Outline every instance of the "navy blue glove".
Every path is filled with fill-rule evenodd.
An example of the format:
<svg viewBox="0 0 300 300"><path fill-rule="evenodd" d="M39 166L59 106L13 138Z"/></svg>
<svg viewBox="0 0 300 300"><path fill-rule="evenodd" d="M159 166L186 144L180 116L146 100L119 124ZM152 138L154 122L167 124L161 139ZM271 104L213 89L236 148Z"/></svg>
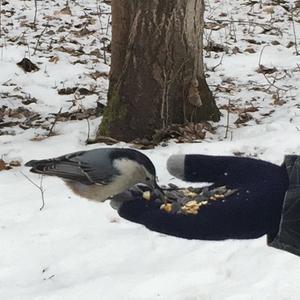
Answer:
<svg viewBox="0 0 300 300"><path fill-rule="evenodd" d="M228 197L224 201L215 201L201 208L198 215L171 214L159 209L161 205L152 201L147 201L138 196L131 201L123 203L118 210L120 216L131 221L142 224L151 230L187 239L221 240L226 239L246 239L257 238L265 234L275 235L278 230L284 196L288 186L288 176L284 166L278 166L268 162L249 158L222 156L192 155L172 155L168 161L168 169L171 174L183 180L191 182L212 182L216 187L225 185L229 188L238 190L238 192Z"/></svg>

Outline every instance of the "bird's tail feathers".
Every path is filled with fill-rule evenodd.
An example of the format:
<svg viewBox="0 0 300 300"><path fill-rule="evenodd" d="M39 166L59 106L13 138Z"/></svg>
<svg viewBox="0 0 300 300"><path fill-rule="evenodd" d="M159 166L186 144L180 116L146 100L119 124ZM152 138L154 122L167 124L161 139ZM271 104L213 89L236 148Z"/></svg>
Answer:
<svg viewBox="0 0 300 300"><path fill-rule="evenodd" d="M91 180L88 180L85 175L76 162L67 161L63 161L56 159L46 159L44 160L32 160L26 163L24 166L31 167L30 172L51 176L57 176L67 180L84 181L85 184L92 184Z"/></svg>
<svg viewBox="0 0 300 300"><path fill-rule="evenodd" d="M46 159L44 160L32 160L26 163L25 166L27 167L31 167L30 171L34 173L49 175L58 175L56 174L57 170L57 161L56 163L55 159Z"/></svg>
<svg viewBox="0 0 300 300"><path fill-rule="evenodd" d="M53 160L52 160L48 159L50 160L32 160L26 163L25 166L27 167L31 167L30 171L34 173L38 173L42 174L47 172L51 167L52 169L54 164Z"/></svg>

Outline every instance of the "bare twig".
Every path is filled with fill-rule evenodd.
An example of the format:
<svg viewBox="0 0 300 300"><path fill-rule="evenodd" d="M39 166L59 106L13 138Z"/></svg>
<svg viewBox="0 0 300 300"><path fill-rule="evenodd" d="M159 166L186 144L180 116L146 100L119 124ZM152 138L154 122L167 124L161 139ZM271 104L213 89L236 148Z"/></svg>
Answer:
<svg viewBox="0 0 300 300"><path fill-rule="evenodd" d="M215 72L216 68L221 65L222 65L223 59L225 54L223 53L220 60L218 64L211 68L211 71L214 72Z"/></svg>
<svg viewBox="0 0 300 300"><path fill-rule="evenodd" d="M40 42L40 40L44 33L48 27L48 25L45 25L44 29L42 31L38 37L34 51L32 55L35 55L36 52L39 44Z"/></svg>
<svg viewBox="0 0 300 300"><path fill-rule="evenodd" d="M273 79L273 82L271 82L267 75L263 71L261 72L264 77L269 84L270 85L268 89L267 90L272 86L278 90L283 90L281 91L287 92L287 90L279 87L275 85L275 83L278 79L279 80L276 76L271 78ZM263 69L263 65L261 64L263 52L266 47L270 45L265 45L262 49L259 56L259 60L258 64L259 66L259 70L261 70ZM281 77L280 79L282 79Z"/></svg>
<svg viewBox="0 0 300 300"><path fill-rule="evenodd" d="M2 0L0 0L0 39L2 36Z"/></svg>
<svg viewBox="0 0 300 300"><path fill-rule="evenodd" d="M45 204L44 197L44 191L45 191L43 187L43 175L41 175L40 184L39 188L40 188L42 200L42 206L40 207L40 211L44 208Z"/></svg>
<svg viewBox="0 0 300 300"><path fill-rule="evenodd" d="M91 144L100 143L104 143L108 145L112 145L121 142L113 138L105 136L98 136L94 139L91 139L86 142L87 145Z"/></svg>
<svg viewBox="0 0 300 300"><path fill-rule="evenodd" d="M249 25L249 32L251 26L258 26L264 29L265 30L269 31L273 29L277 31L281 36L282 34L282 32L280 28L278 27L272 26L268 24L264 23L255 22L252 20L245 21L241 20L236 20L230 19L232 20L222 19L210 19L213 21L219 24L228 24L235 23Z"/></svg>
<svg viewBox="0 0 300 300"><path fill-rule="evenodd" d="M103 27L102 25L101 16L102 15L101 8L99 4L99 0L96 0L96 4L97 14L99 21L101 32Z"/></svg>
<svg viewBox="0 0 300 300"><path fill-rule="evenodd" d="M55 125L62 110L62 106L59 111L56 115L51 127L47 136L49 137L51 136Z"/></svg>
<svg viewBox="0 0 300 300"><path fill-rule="evenodd" d="M231 16L231 20L229 28L231 29L229 29L229 33L230 37L235 41L233 42L237 42L236 29L234 21L233 23L233 19Z"/></svg>
<svg viewBox="0 0 300 300"><path fill-rule="evenodd" d="M106 31L106 35L108 35L109 28L111 20L111 14L109 14L108 17L108 19Z"/></svg>
<svg viewBox="0 0 300 300"><path fill-rule="evenodd" d="M227 110L227 114L226 125L226 129L224 138L227 139L229 130L230 113L230 98L228 101Z"/></svg>
<svg viewBox="0 0 300 300"><path fill-rule="evenodd" d="M35 9L34 13L34 17L33 24L34 28L36 28L37 14L38 7L37 6L37 0L34 0Z"/></svg>
<svg viewBox="0 0 300 300"><path fill-rule="evenodd" d="M103 48L103 52L104 64L108 64L107 61L106 51L106 47L105 40L102 40Z"/></svg>
<svg viewBox="0 0 300 300"><path fill-rule="evenodd" d="M90 123L88 117L86 118L88 129L87 138L86 141L86 145L90 139Z"/></svg>
<svg viewBox="0 0 300 300"><path fill-rule="evenodd" d="M292 25L294 37L295 49L297 57L299 54L300 56L300 52L298 50L297 39L295 27L294 17L294 13L292 10L291 15Z"/></svg>
<svg viewBox="0 0 300 300"><path fill-rule="evenodd" d="M36 183L25 174L21 171L19 172L32 184L40 190L41 194L42 202L42 206L40 207L40 211L44 208L45 204L44 195L45 189L43 187L43 175L41 175L40 183L39 185Z"/></svg>
<svg viewBox="0 0 300 300"><path fill-rule="evenodd" d="M283 92L287 92L289 90L282 88L281 88L275 85L275 83L278 79L276 77L272 77L273 81L272 83L268 77L267 77L265 73L262 73L264 77L270 85L269 88L266 90L270 89L270 88L272 85L275 89L285 91Z"/></svg>
<svg viewBox="0 0 300 300"><path fill-rule="evenodd" d="M261 68L261 64L262 56L264 49L270 45L265 45L262 49L259 56L259 64L258 62L259 68Z"/></svg>

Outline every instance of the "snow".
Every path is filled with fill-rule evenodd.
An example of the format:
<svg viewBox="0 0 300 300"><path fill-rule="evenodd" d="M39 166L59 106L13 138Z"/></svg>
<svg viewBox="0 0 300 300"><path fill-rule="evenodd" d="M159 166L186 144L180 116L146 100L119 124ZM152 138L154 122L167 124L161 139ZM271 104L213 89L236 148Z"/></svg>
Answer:
<svg viewBox="0 0 300 300"><path fill-rule="evenodd" d="M4 94L35 97L37 102L24 106L30 110L39 113L44 124L48 125L48 129L38 126L25 130L17 126L0 129L9 133L0 134L0 157L5 161L19 160L23 166L0 172L0 299L8 300L113 299L144 300L162 299L185 300L239 300L262 299L267 300L298 299L300 291L299 257L266 246L266 238L245 241L229 240L220 242L190 241L152 232L140 225L121 219L108 203L95 203L75 196L58 178L43 178L45 208L41 210L41 193L24 175L39 184L40 177L30 173L22 164L29 160L52 157L75 151L107 146L103 144L84 145L89 132L87 120L72 120L56 123L53 136L46 137L54 118L52 113L74 111L80 108L94 108L96 100L104 103L108 85L107 77L91 78L90 74L97 71L108 74L109 66L104 63L102 49L100 57L86 55L75 57L67 52L54 50L60 46L77 48L84 47L86 54L103 46L99 39L111 35L107 29L109 6L96 1L69 1L72 16L58 14L65 6L65 1L37 1L39 6L37 31L27 26L17 26L21 20L28 24L34 19L34 2L16 0L2 7L2 34L0 40L0 103L14 109L22 105L19 98ZM156 166L160 184L174 183L184 185L188 184L172 178L165 168L167 158L174 153L199 153L215 155L231 155L238 153L280 164L285 154L300 153L300 91L300 79L299 56L295 56L295 47L287 48L288 43L294 40L289 13L278 5L272 6L270 1L262 1L263 5L244 6L244 1L210 1L207 7L207 20L220 19L248 20L281 28L282 35L263 33L261 27L234 23L237 41L231 40L228 26L217 31L206 30L206 36L221 44L225 41L229 49L214 72L208 71L208 82L216 96L219 107L230 104L234 106L229 115L229 133L226 139L227 107L221 109L223 114L221 122L216 124L216 134L209 134L201 143L187 144L177 144L173 141L143 152L149 156ZM87 21L84 14L92 13L89 30L96 29L96 33L77 38L69 32L71 24L80 24ZM57 89L76 86L96 89L96 93L83 98L72 95L58 95ZM42 32L46 16L51 29L55 31L61 26L66 26L65 30L51 37L46 35L42 37L36 55L32 55L36 45L36 36ZM278 78L274 84L279 90L269 84L263 74L257 73L261 55L261 64L269 68L277 67ZM16 65L25 55L40 67L40 71L33 73L25 73ZM257 111L250 113L253 119L242 125L234 124L240 111L251 106L258 107ZM221 58L221 53L205 51L205 60L208 70L217 65ZM94 136L102 117L90 118L90 136ZM300 30L299 17L295 23L299 47ZM11 39L22 34L26 44ZM271 17L263 8L274 7L274 12ZM245 39L255 39L263 44L249 44ZM273 100L276 94L286 103L279 103ZM242 53L232 54L234 45L240 49ZM115 147L127 147L132 146L119 142ZM256 53L244 52L250 45ZM52 56L60 58L56 63L49 61ZM53 50L47 50L53 37ZM97 6L101 8L102 16L97 15ZM276 46L271 44L275 39L281 43ZM88 62L73 64L77 59ZM219 16L226 11L225 17ZM228 88L227 92L219 87ZM9 11L15 11L11 17Z"/></svg>

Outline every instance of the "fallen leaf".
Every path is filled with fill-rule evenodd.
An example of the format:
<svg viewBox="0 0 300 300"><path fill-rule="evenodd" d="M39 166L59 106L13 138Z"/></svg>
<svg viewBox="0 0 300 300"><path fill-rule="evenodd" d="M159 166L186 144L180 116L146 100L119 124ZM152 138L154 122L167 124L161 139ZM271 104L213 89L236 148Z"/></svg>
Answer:
<svg viewBox="0 0 300 300"><path fill-rule="evenodd" d="M4 160L0 159L0 171L6 170L6 162L5 164Z"/></svg>
<svg viewBox="0 0 300 300"><path fill-rule="evenodd" d="M24 58L19 62L16 64L26 72L34 72L39 70L39 67L33 63L27 58Z"/></svg>
<svg viewBox="0 0 300 300"><path fill-rule="evenodd" d="M57 56L52 56L49 60L49 62L54 62L52 63L57 64L58 60L59 62L59 57Z"/></svg>
<svg viewBox="0 0 300 300"><path fill-rule="evenodd" d="M248 113L244 112L242 113L240 113L238 119L233 123L236 124L243 124L253 119L252 115Z"/></svg>
<svg viewBox="0 0 300 300"><path fill-rule="evenodd" d="M9 166L13 167L17 167L21 166L21 162L17 160L12 160L11 162L10 160Z"/></svg>
<svg viewBox="0 0 300 300"><path fill-rule="evenodd" d="M278 71L276 67L267 67L261 64L260 64L258 69L256 70L258 74L259 73L268 74L272 74Z"/></svg>
<svg viewBox="0 0 300 300"><path fill-rule="evenodd" d="M245 52L252 53L250 54L256 53L255 49L250 47L247 48L243 51Z"/></svg>

